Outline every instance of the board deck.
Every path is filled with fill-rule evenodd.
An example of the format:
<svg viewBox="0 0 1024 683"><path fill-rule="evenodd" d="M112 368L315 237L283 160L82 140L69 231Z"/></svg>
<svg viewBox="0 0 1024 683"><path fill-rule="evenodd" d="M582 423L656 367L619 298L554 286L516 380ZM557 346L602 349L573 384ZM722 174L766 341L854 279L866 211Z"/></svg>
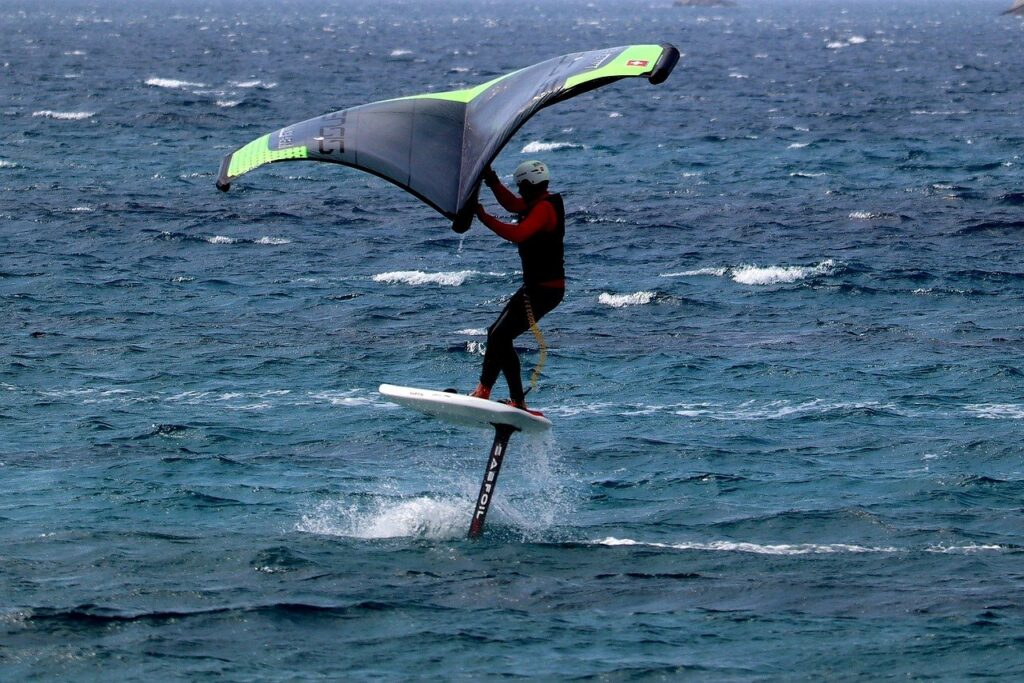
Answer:
<svg viewBox="0 0 1024 683"><path fill-rule="evenodd" d="M427 389L381 384L378 390L380 394L390 401L433 416L451 423L473 427L492 428L498 425L507 425L527 433L539 433L552 428L552 422L545 417L527 412L498 402L470 396Z"/></svg>

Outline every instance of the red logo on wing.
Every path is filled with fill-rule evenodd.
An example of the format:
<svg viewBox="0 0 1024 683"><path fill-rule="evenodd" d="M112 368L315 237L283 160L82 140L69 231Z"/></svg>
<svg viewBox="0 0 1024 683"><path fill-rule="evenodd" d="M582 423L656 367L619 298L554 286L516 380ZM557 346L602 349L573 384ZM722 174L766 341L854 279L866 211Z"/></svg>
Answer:
<svg viewBox="0 0 1024 683"><path fill-rule="evenodd" d="M649 62L648 60L638 60L635 59L627 61L626 65L632 67L644 67L648 66Z"/></svg>

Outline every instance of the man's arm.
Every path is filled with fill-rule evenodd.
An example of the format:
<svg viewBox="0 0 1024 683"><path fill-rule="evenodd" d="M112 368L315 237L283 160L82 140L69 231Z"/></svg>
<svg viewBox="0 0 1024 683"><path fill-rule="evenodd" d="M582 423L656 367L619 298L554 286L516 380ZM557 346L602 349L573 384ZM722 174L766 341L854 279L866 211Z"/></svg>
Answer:
<svg viewBox="0 0 1024 683"><path fill-rule="evenodd" d="M515 213L520 213L526 209L525 201L502 184L497 174L489 167L485 171L483 176L484 182L492 192L500 205L508 211Z"/></svg>
<svg viewBox="0 0 1024 683"><path fill-rule="evenodd" d="M531 210L525 219L517 224L509 224L501 221L487 213L481 205L477 204L476 215L483 224L502 238L515 243L520 243L527 240L538 232L554 229L557 225L557 217L554 209L548 201L539 201Z"/></svg>

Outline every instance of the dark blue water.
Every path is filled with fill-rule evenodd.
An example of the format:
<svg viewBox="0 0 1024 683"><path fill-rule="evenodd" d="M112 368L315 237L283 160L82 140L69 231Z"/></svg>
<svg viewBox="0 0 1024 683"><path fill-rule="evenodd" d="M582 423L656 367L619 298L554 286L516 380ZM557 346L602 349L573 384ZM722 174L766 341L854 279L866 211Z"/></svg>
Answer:
<svg viewBox="0 0 1024 683"><path fill-rule="evenodd" d="M733 9L675 8L669 0L574 2L16 2L0 0L0 672L3 680L219 678L233 680L538 678L620 680L1016 679L1024 675L1024 322L1022 20L998 15L1010 1L746 2ZM673 42L686 54L668 83L622 82L542 112L515 137L495 164L503 175L527 157L547 160L567 202L570 287L566 302L541 323L552 350L532 402L556 423L548 440L514 437L483 541L464 539L490 436L444 425L380 401L379 382L472 388L486 329L519 279L516 251L479 226L460 239L436 213L382 180L344 168L285 163L251 173L226 196L213 188L221 156L271 129L365 101L459 87L565 52L639 42ZM537 361L536 342L522 337L526 370Z"/></svg>

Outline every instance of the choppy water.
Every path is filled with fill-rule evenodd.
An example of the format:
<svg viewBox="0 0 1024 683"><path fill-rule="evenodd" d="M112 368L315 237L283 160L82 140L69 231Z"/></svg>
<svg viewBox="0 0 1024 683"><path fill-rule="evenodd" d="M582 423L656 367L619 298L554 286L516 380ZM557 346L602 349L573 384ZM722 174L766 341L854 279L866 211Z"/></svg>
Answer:
<svg viewBox="0 0 1024 683"><path fill-rule="evenodd" d="M207 677L237 680L550 678L742 680L1015 677L1024 676L1024 472L1020 442L1024 416L1022 20L998 15L1007 2L744 2L736 9L675 8L668 0L579 3L424 2L22 3L0 1L0 487L0 667L4 679ZM667 84L621 83L541 113L512 142L496 164L504 174L528 155L546 159L567 199L570 288L566 302L543 323L553 350L533 401L557 424L549 440L514 438L483 541L463 539L490 436L443 425L381 402L374 389L380 381L471 388L487 327L518 280L516 252L479 227L459 239L435 213L381 180L345 169L297 163L257 171L223 196L212 183L222 155L270 129L364 101L479 83L505 71L569 51L666 40L686 54ZM527 370L537 357L529 337L522 339Z"/></svg>

